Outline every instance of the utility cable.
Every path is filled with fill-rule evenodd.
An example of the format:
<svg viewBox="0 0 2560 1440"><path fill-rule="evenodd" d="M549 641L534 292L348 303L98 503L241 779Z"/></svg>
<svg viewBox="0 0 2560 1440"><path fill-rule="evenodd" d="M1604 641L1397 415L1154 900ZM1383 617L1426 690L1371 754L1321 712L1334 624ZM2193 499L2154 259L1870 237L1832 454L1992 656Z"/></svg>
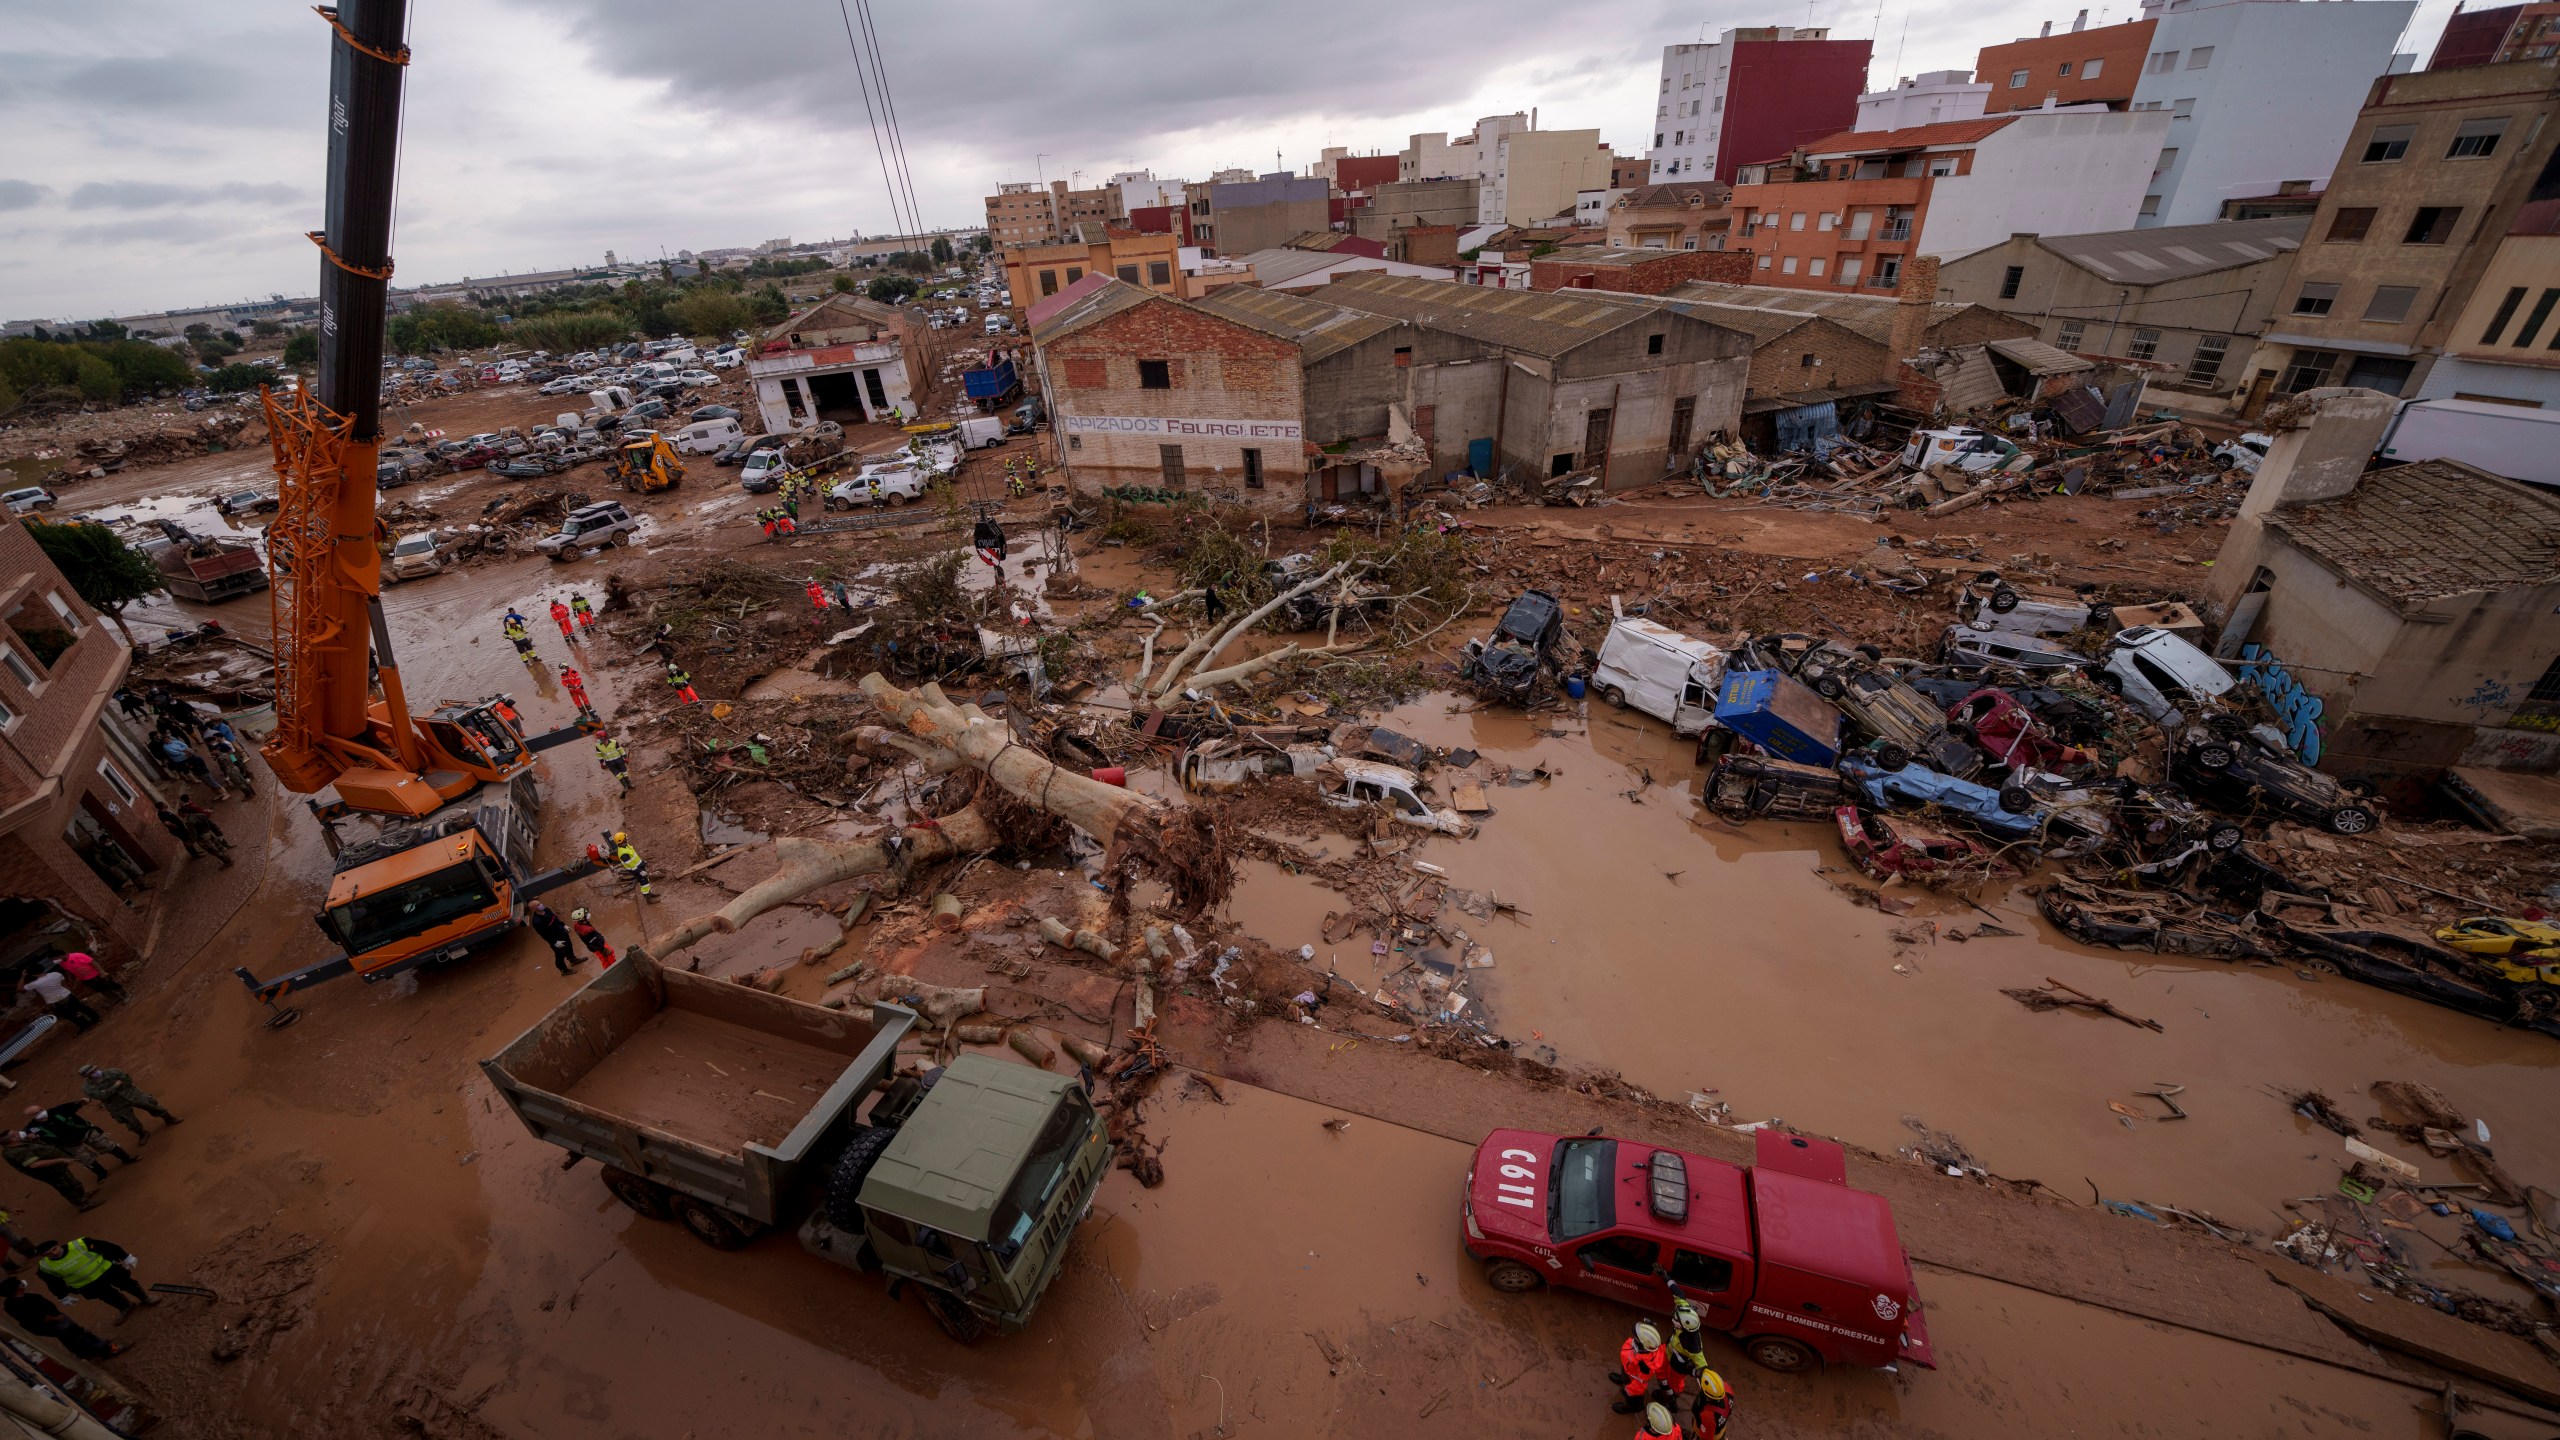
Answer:
<svg viewBox="0 0 2560 1440"><path fill-rule="evenodd" d="M924 231L920 205L916 196L903 140L902 128L896 114L885 63L885 57L879 43L868 0L854 0L862 14L863 28L869 40L873 65L879 80L882 106L888 120L891 149L905 188L908 213L914 227L911 233L921 239Z"/></svg>
<svg viewBox="0 0 2560 1440"><path fill-rule="evenodd" d="M878 116L872 105L869 83L864 64L862 48L856 36L846 0L838 0L840 14L856 67L858 83L863 99L892 213L892 228L904 228L908 223L901 217L899 191L891 178L885 148L882 141Z"/></svg>

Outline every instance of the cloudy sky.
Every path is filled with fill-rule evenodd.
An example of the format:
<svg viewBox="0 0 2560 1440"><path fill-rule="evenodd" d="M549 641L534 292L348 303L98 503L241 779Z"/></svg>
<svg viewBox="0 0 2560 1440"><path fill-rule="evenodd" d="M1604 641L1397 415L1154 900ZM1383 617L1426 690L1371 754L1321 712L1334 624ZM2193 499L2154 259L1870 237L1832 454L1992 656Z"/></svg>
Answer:
<svg viewBox="0 0 2560 1440"><path fill-rule="evenodd" d="M2078 0L1824 0L1673 5L1654 0L1471 0L1461 3L944 0L873 0L914 185L929 225L975 224L995 183L1044 176L1094 184L1120 168L1196 177L1227 165L1303 168L1325 144L1393 152L1415 130L1465 131L1478 115L1537 107L1542 128L1596 127L1622 153L1640 153L1649 139L1660 46L1754 23L1826 24L1837 38L1875 38L1871 86L1930 69L1970 68L1977 48L2068 20ZM836 0L415 0L396 254L402 284L559 267L624 256L895 229ZM320 225L329 30L300 0L0 0L0 319L90 317L314 290L318 260L302 233ZM2453 0L2424 0L2402 49L2430 47ZM2135 14L2133 0L2092 8L2092 24Z"/></svg>

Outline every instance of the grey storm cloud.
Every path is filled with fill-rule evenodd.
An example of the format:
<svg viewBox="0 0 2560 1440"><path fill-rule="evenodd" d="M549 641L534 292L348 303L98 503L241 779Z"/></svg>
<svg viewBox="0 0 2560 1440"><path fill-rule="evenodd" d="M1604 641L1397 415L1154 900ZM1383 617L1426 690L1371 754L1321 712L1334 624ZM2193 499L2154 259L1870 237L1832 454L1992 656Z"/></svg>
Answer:
<svg viewBox="0 0 2560 1440"><path fill-rule="evenodd" d="M71 193L68 204L72 210L116 209L134 210L227 203L238 204L281 205L302 198L307 192L297 187L278 183L256 184L237 182L208 186L196 186L137 181L100 181L84 183Z"/></svg>
<svg viewBox="0 0 2560 1440"><path fill-rule="evenodd" d="M0 179L0 212L31 208L51 193L48 188L28 181L15 179Z"/></svg>

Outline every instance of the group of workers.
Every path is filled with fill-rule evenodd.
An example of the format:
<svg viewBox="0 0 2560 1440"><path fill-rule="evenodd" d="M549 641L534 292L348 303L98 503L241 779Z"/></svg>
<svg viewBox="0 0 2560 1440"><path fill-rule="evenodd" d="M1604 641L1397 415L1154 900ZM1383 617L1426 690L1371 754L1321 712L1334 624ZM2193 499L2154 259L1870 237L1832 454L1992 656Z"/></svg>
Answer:
<svg viewBox="0 0 2560 1440"><path fill-rule="evenodd" d="M1621 1344L1617 1369L1608 1377L1622 1392L1612 1408L1620 1414L1643 1414L1637 1440L1653 1437L1693 1437L1697 1440L1721 1440L1730 1424L1735 1392L1708 1363L1701 1315L1689 1299L1675 1291L1669 1343L1651 1319L1637 1321L1630 1338ZM1679 1411L1685 1396L1691 1407L1689 1428L1683 1429Z"/></svg>
<svg viewBox="0 0 2560 1440"><path fill-rule="evenodd" d="M592 605L582 593L572 593L565 602L555 598L549 605L550 616L559 629L565 643L573 646L582 644L587 630L596 623ZM502 634L514 647L520 659L530 669L541 663L532 639L529 619L510 606L502 620Z"/></svg>
<svg viewBox="0 0 2560 1440"><path fill-rule="evenodd" d="M104 1360L122 1354L130 1345L110 1342L69 1317L62 1305L84 1299L101 1302L116 1311L119 1325L137 1308L162 1303L137 1279L137 1258L120 1244L90 1235L38 1242L21 1233L12 1215L0 1210L0 1311L28 1333L57 1341L78 1360ZM51 1187L82 1212L103 1203L71 1173L84 1164L102 1181L107 1157L129 1166L137 1157L79 1112L91 1102L133 1133L137 1147L147 1144L150 1134L141 1117L148 1113L168 1127L182 1122L124 1070L93 1063L80 1066L82 1100L27 1108L25 1125L0 1141L0 1160L32 1179ZM33 1258L35 1275L50 1295L37 1293L23 1277L23 1258Z"/></svg>

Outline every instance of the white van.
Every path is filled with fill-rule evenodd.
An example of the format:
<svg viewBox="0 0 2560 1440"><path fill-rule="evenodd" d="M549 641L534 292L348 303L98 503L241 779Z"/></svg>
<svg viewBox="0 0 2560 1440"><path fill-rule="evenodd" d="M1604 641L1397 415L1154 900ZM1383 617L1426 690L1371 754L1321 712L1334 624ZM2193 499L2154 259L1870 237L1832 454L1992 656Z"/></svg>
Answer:
<svg viewBox="0 0 2560 1440"><path fill-rule="evenodd" d="M999 445L1004 442L1005 432L1002 418L993 416L974 416L958 421L955 433L963 447L970 449Z"/></svg>
<svg viewBox="0 0 2560 1440"><path fill-rule="evenodd" d="M630 391L622 386L617 385L600 388L589 393L588 398L593 411L602 414L611 414L632 408L633 400Z"/></svg>
<svg viewBox="0 0 2560 1440"><path fill-rule="evenodd" d="M690 424L678 432L671 445L678 453L699 455L716 453L744 435L738 419L732 417L713 419Z"/></svg>
<svg viewBox="0 0 2560 1440"><path fill-rule="evenodd" d="M1710 726L1724 671L1725 653L1710 643L1680 634L1646 619L1620 617L1613 624L1601 648L1592 681L1601 696L1615 707L1635 709L1671 724L1679 737L1694 737Z"/></svg>
<svg viewBox="0 0 2560 1440"><path fill-rule="evenodd" d="M2101 680L2157 723L2173 728L2183 721L2181 700L2209 705L2236 687L2236 678L2212 656L2169 630L2139 625L2118 633L2102 667Z"/></svg>

